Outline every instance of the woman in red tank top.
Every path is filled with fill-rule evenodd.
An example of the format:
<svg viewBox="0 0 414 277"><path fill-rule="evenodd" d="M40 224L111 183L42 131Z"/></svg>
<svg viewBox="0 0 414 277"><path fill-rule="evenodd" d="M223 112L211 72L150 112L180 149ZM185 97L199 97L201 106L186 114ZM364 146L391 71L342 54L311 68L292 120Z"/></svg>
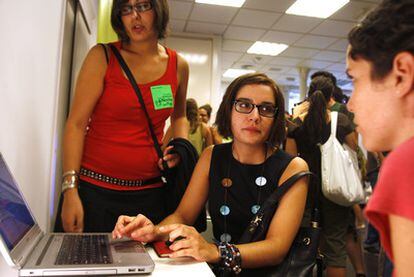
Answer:
<svg viewBox="0 0 414 277"><path fill-rule="evenodd" d="M163 204L161 174L159 166L160 162L149 131L147 119L134 91L115 57L106 45L96 45L89 51L78 77L73 104L66 125L63 146L63 182L62 186L63 200L61 216L64 232L99 232L110 231L120 214L150 213L156 221L161 221L165 215ZM119 1L115 0L112 7L111 24L121 41L112 43L119 51L129 67L140 89L158 140L161 144L165 122L171 115L171 124L174 137L187 137L188 129L185 114L185 103L188 78L188 63L174 51L159 44L158 40L165 37L169 17L167 1L139 0ZM163 154L170 167L179 162L175 155L168 154L168 147Z"/></svg>

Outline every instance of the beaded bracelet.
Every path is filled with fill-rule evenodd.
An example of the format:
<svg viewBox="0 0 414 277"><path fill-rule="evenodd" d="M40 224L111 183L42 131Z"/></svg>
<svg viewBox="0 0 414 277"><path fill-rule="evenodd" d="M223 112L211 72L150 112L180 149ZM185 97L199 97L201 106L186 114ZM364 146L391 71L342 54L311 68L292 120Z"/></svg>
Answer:
<svg viewBox="0 0 414 277"><path fill-rule="evenodd" d="M239 274L241 271L241 255L239 250L234 244L230 244L226 242L220 242L217 246L220 254L221 266L224 270L229 271L233 271L235 274Z"/></svg>

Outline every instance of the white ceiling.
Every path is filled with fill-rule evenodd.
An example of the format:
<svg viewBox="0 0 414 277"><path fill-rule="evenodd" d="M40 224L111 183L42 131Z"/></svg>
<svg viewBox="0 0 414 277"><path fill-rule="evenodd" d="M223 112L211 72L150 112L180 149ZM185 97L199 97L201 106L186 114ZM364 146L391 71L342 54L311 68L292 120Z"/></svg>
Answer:
<svg viewBox="0 0 414 277"><path fill-rule="evenodd" d="M252 69L266 73L280 84L293 87L298 86L299 80L298 67L310 67L310 73L319 70L326 70L332 72L339 80L339 84L345 89L349 88L349 81L344 73L345 67L345 53L347 45L347 33L366 13L377 5L381 0L353 0L327 19L323 19L291 15L284 13L295 0L247 0L241 8L227 7L195 3L195 0L169 0L170 10L170 28L173 33L198 33L222 36L222 73L229 68L245 68ZM276 57L246 54L247 49L257 40L289 44L288 48Z"/></svg>

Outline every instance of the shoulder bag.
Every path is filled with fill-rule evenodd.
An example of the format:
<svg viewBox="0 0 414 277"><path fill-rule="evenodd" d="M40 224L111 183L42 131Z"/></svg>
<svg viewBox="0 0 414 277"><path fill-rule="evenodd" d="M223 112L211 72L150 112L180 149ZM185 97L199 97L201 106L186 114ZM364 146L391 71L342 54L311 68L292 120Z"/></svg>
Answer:
<svg viewBox="0 0 414 277"><path fill-rule="evenodd" d="M312 276L314 267L318 262L318 247L320 235L318 204L318 189L315 185L315 198L311 206L312 212L310 226L300 228L290 248L288 253L280 264L274 266L255 269L243 269L242 274L248 276L253 275L258 276L281 277L303 277ZM280 200L285 193L301 178L305 176L316 176L311 172L307 171L297 173L291 177L278 187L266 200L258 212L253 218L244 232L239 243L249 243L264 240L268 231L270 223L274 215ZM322 271L318 272L319 277Z"/></svg>
<svg viewBox="0 0 414 277"><path fill-rule="evenodd" d="M338 112L331 112L331 133L329 138L323 145L319 145L321 153L321 161L322 191L325 197L335 203L344 206L350 206L364 201L365 196L362 185L360 172L358 166L358 159L355 151L345 144L341 144L336 137Z"/></svg>

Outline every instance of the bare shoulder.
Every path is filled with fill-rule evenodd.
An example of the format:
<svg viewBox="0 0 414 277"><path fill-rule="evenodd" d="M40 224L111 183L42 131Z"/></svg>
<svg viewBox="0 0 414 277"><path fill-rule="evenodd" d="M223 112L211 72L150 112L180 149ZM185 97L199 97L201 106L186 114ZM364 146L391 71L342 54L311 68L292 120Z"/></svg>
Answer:
<svg viewBox="0 0 414 277"><path fill-rule="evenodd" d="M186 74L182 76L188 75L189 70L189 66L188 63L184 57L179 54L177 54L177 69L179 74Z"/></svg>
<svg viewBox="0 0 414 277"><path fill-rule="evenodd" d="M84 63L84 67L90 68L92 70L96 73L103 73L104 74L106 70L107 66L106 58L104 49L102 45L98 44L97 44L90 49L85 59Z"/></svg>
<svg viewBox="0 0 414 277"><path fill-rule="evenodd" d="M305 171L309 171L309 168L306 162L306 161L299 157L294 157L284 171L280 179L279 184L283 183L286 180L297 173Z"/></svg>

